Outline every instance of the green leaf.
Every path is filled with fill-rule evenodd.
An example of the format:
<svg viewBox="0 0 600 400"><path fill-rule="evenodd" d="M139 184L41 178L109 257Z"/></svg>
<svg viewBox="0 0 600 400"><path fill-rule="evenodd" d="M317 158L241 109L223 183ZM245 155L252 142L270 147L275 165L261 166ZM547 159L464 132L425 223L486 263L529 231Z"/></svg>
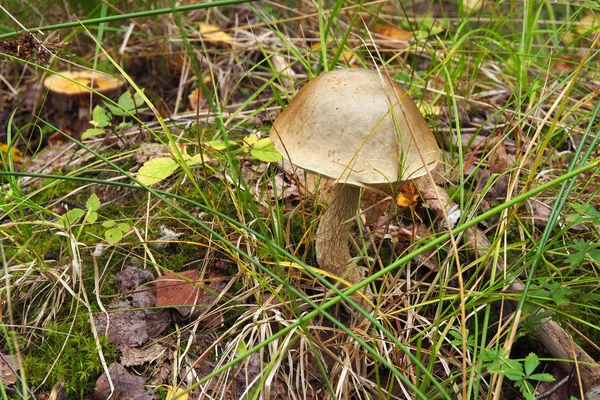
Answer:
<svg viewBox="0 0 600 400"><path fill-rule="evenodd" d="M572 290L567 288L557 288L556 290L552 291L552 298L555 304L559 306L563 305L570 302L569 295L571 294Z"/></svg>
<svg viewBox="0 0 600 400"><path fill-rule="evenodd" d="M185 159L187 165L190 166L197 164L203 164L209 160L209 159L206 155L206 154L203 155L199 153L195 155Z"/></svg>
<svg viewBox="0 0 600 400"><path fill-rule="evenodd" d="M104 100L104 104L114 116L124 116L128 115L128 113L118 106L114 106L114 105L105 101Z"/></svg>
<svg viewBox="0 0 600 400"><path fill-rule="evenodd" d="M107 113L106 109L97 104L94 109L92 115L92 119L90 122L94 127L99 128L104 128L111 125L111 117L110 113Z"/></svg>
<svg viewBox="0 0 600 400"><path fill-rule="evenodd" d="M248 150L256 144L260 139L258 135L254 133L243 138L242 144L243 148Z"/></svg>
<svg viewBox="0 0 600 400"><path fill-rule="evenodd" d="M88 214L86 218L86 222L91 223L93 223L92 224L96 222L98 218L98 213L94 211L90 211L92 212L88 212Z"/></svg>
<svg viewBox="0 0 600 400"><path fill-rule="evenodd" d="M129 112L134 113L137 109L145 103L142 97L140 92L135 92L133 95L129 92L125 92L119 97L118 103L124 110L128 110Z"/></svg>
<svg viewBox="0 0 600 400"><path fill-rule="evenodd" d="M555 379L553 375L546 373L538 373L540 374L535 374L528 376L528 379L534 380L536 381L551 382L555 381Z"/></svg>
<svg viewBox="0 0 600 400"><path fill-rule="evenodd" d="M282 157L275 147L270 138L264 138L257 141L253 146L250 152L251 155L255 157L259 160L265 162L274 162L281 161Z"/></svg>
<svg viewBox="0 0 600 400"><path fill-rule="evenodd" d="M86 214L86 213L83 209L77 208L73 208L65 213L58 222L64 226L64 227L72 225L78 221L82 216Z"/></svg>
<svg viewBox="0 0 600 400"><path fill-rule="evenodd" d="M92 193L86 202L86 207L87 209L92 211L96 211L100 208L101 204L101 203L98 197L95 193Z"/></svg>
<svg viewBox="0 0 600 400"><path fill-rule="evenodd" d="M228 146L226 142L219 140L215 140L211 141L208 141L204 143L207 146L215 150L219 151L227 149Z"/></svg>
<svg viewBox="0 0 600 400"><path fill-rule="evenodd" d="M123 237L123 233L120 229L116 228L112 228L105 231L105 239L110 243L118 243Z"/></svg>
<svg viewBox="0 0 600 400"><path fill-rule="evenodd" d="M570 247L575 251L567 257L566 260L569 264L574 264L572 265L578 266L582 264L585 258L586 253L595 247L592 244L582 239L579 239L574 241Z"/></svg>
<svg viewBox="0 0 600 400"><path fill-rule="evenodd" d="M540 363L538 356L534 353L530 353L525 359L524 366L525 370L525 374L528 376L532 374L539 365Z"/></svg>
<svg viewBox="0 0 600 400"><path fill-rule="evenodd" d="M176 161L169 157L159 157L147 161L139 170L136 176L140 183L149 186L164 180L175 172L179 166Z"/></svg>
<svg viewBox="0 0 600 400"><path fill-rule="evenodd" d="M102 227L107 228L112 228L116 226L116 222L113 220L108 220L102 223Z"/></svg>
<svg viewBox="0 0 600 400"><path fill-rule="evenodd" d="M88 129L82 133L81 140L85 140L105 133L106 132L104 129L98 128L90 128Z"/></svg>
<svg viewBox="0 0 600 400"><path fill-rule="evenodd" d="M589 255L595 262L600 263L600 249L593 249L588 252Z"/></svg>
<svg viewBox="0 0 600 400"><path fill-rule="evenodd" d="M505 377L513 381L519 381L523 379L524 377L524 373L523 375L522 371L510 371L504 373ZM501 371L497 371L501 373L503 372Z"/></svg>
<svg viewBox="0 0 600 400"><path fill-rule="evenodd" d="M126 223L118 223L117 226L117 228L121 230L122 232L126 232L130 229L130 225Z"/></svg>

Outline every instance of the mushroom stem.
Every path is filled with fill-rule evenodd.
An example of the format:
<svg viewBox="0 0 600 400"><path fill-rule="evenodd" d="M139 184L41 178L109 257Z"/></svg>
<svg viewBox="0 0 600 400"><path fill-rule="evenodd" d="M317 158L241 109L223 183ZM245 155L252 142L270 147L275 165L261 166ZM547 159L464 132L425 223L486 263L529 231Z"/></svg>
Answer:
<svg viewBox="0 0 600 400"><path fill-rule="evenodd" d="M340 277L354 284L360 281L363 277L358 267L350 255L348 243L350 238L352 223L357 211L360 194L360 187L344 184L336 184L330 196L330 204L322 216L318 226L316 240L316 253L317 261L321 269L325 270L333 275Z"/></svg>

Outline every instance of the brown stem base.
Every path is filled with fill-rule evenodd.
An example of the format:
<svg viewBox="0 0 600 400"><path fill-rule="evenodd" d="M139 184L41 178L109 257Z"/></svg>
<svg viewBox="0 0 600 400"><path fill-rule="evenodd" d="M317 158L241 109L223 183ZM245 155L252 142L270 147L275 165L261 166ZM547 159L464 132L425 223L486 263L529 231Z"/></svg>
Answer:
<svg viewBox="0 0 600 400"><path fill-rule="evenodd" d="M322 216L317 229L316 240L316 256L320 268L335 276L342 278L353 284L360 282L363 278L359 268L353 260L350 254L348 244L350 237L353 221L357 211L360 195L360 188L350 185L338 184L333 188L330 198L330 204ZM355 296L353 300L359 300L360 296ZM371 294L367 289L366 294ZM365 303L360 300L360 304Z"/></svg>

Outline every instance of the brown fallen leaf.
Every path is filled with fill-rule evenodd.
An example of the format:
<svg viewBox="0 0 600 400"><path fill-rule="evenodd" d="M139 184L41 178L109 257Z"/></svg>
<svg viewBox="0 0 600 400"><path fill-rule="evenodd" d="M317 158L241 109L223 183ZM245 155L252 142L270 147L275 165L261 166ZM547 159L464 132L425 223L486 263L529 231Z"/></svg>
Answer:
<svg viewBox="0 0 600 400"><path fill-rule="evenodd" d="M210 282L199 281L198 270L190 270L177 273L177 274L169 272L155 280L156 288L156 305L159 307L173 307L185 318L197 318L205 313L207 316L203 323L204 326L217 326L222 323L223 317L221 313L207 313L216 300L216 294L220 290Z"/></svg>
<svg viewBox="0 0 600 400"><path fill-rule="evenodd" d="M128 347L136 347L142 345L151 339L158 337L170 324L172 320L168 310L159 310L153 309L156 304L156 298L153 290L139 289L139 285L153 279L153 275L149 271L138 269L134 267L128 267L116 275L118 291L123 294L129 294L126 299L116 301L108 307L108 315L104 313L96 314L94 318L99 335L108 335L111 342L121 349Z"/></svg>
<svg viewBox="0 0 600 400"><path fill-rule="evenodd" d="M148 347L140 348L127 348L123 349L120 361L123 366L138 366L143 364L152 362L157 359L161 358L168 349L160 344L156 343Z"/></svg>
<svg viewBox="0 0 600 400"><path fill-rule="evenodd" d="M92 395L92 399L97 400L104 400L109 398L113 399L128 400L154 400L158 398L152 389L145 390L145 380L143 377L131 375L123 366L117 363L113 363L108 370L108 374L112 383L114 390L112 390L106 373L100 376L96 383L96 385Z"/></svg>

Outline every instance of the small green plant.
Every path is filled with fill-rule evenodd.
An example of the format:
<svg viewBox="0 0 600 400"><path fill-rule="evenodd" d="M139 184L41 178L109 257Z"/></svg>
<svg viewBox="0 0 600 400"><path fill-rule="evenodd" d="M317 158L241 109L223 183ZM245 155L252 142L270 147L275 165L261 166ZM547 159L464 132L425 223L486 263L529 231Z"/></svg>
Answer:
<svg viewBox="0 0 600 400"><path fill-rule="evenodd" d="M140 93L133 94L126 92L120 96L117 103L118 107L105 101L104 103L105 107L98 105L93 109L91 123L94 127L86 130L82 135L82 140L97 136L108 132L112 132L116 134L120 134L126 129L132 126L131 122L127 120L127 117L135 114L146 109L139 108L145 103ZM116 121L117 117L121 118L120 122Z"/></svg>
<svg viewBox="0 0 600 400"><path fill-rule="evenodd" d="M244 154L248 157L264 162L275 162L281 160L281 155L275 148L270 138L260 138L255 133L244 137L242 144L239 148L237 143L218 140L205 141L204 145L216 151L232 150L235 155ZM172 175L181 165L172 157L165 156L151 159L145 162L139 170L136 177L139 182L145 185L149 186L162 181ZM192 156L187 153L187 147L183 146L179 146L179 150L186 165L191 166L204 163L206 156L199 153Z"/></svg>
<svg viewBox="0 0 600 400"><path fill-rule="evenodd" d="M58 224L64 227L72 226L81 220L82 222L77 236L80 236L85 225L86 224L94 224L98 218L98 211L101 205L99 198L94 193L86 200L86 210L79 208L72 208L59 218ZM119 243L123 237L123 234L130 229L130 225L126 223L118 223L113 220L107 220L102 223L102 227L106 229L104 233L105 239L110 243Z"/></svg>
<svg viewBox="0 0 600 400"><path fill-rule="evenodd" d="M550 382L554 381L554 377L550 374L544 373L533 373L540 364L540 360L536 354L531 353L522 361L511 359L508 356L508 349L503 348L499 350L491 349L487 349L482 353L481 358L490 373L496 373L504 376L514 382L515 386L527 400L535 400L535 389L531 381L542 382Z"/></svg>

